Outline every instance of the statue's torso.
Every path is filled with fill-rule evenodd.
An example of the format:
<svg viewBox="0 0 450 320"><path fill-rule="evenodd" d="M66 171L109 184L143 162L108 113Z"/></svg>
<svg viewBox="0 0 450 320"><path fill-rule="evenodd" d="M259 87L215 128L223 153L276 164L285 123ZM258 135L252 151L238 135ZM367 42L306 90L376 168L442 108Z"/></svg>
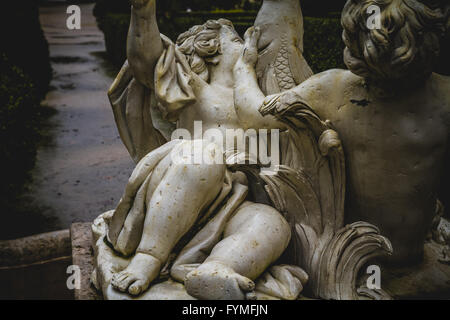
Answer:
<svg viewBox="0 0 450 320"><path fill-rule="evenodd" d="M334 92L333 103L325 107L319 107L317 111L322 118L331 120L343 141L347 168L347 188L346 211L347 222L368 221L380 227L382 233L392 241L394 252L393 261L404 262L420 258L425 238L435 213L435 208L440 179L442 174L447 143L448 133L447 117L449 106L437 87L431 82L422 89L390 99L378 99L369 94L360 81L344 83L343 88Z"/></svg>
<svg viewBox="0 0 450 320"><path fill-rule="evenodd" d="M225 142L225 134L227 129L237 129L242 127L237 116L234 105L234 96L233 89L221 85L207 84L195 90L197 101L193 104L185 109L179 118L178 127L180 128L187 129L191 134L192 138L200 138L193 135L200 133L194 131L194 121L201 121L201 134L203 134L210 129L219 129Z"/></svg>

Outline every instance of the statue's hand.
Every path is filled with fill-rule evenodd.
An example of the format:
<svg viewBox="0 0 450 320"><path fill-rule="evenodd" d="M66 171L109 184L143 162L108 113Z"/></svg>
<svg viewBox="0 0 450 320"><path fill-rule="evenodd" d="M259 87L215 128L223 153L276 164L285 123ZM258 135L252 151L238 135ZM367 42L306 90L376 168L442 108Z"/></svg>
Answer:
<svg viewBox="0 0 450 320"><path fill-rule="evenodd" d="M130 0L130 2L133 7L133 8L138 9L142 8L151 2L153 2L156 0Z"/></svg>
<svg viewBox="0 0 450 320"><path fill-rule="evenodd" d="M284 92L267 96L262 104L259 109L260 113L264 116L271 114L275 116L283 114L286 111L292 106L297 103L301 103L302 101L300 97L293 91L289 90Z"/></svg>
<svg viewBox="0 0 450 320"><path fill-rule="evenodd" d="M256 63L258 59L258 53L257 44L260 37L260 28L258 27L250 27L246 32L244 36L245 42L245 43L242 56L244 63L254 66L255 66Z"/></svg>

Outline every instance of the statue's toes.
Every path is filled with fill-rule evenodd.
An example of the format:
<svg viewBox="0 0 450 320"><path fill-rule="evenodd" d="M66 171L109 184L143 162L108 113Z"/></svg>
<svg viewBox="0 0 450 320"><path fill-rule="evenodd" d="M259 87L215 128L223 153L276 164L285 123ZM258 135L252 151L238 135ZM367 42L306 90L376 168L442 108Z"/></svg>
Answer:
<svg viewBox="0 0 450 320"><path fill-rule="evenodd" d="M137 280L129 286L128 292L132 295L136 296L140 294L147 289L149 283L144 280Z"/></svg>
<svg viewBox="0 0 450 320"><path fill-rule="evenodd" d="M137 280L133 277L133 275L126 271L122 271L122 272L114 274L114 275L111 281L111 285L116 289L122 292L126 292L131 283L132 283Z"/></svg>
<svg viewBox="0 0 450 320"><path fill-rule="evenodd" d="M250 279L240 275L236 273L235 276L236 279L240 289L245 292L250 292L254 290L255 288L255 283Z"/></svg>

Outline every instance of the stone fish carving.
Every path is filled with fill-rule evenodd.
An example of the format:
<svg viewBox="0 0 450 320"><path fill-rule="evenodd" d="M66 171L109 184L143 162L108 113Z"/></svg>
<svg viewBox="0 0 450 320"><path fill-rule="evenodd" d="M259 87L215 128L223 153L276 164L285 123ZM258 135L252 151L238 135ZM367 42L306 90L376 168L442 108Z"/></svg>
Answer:
<svg viewBox="0 0 450 320"><path fill-rule="evenodd" d="M255 21L255 26L259 27L261 31L261 36L258 42L258 60L256 68L260 86L262 90L265 94L272 94L291 89L310 77L313 73L309 67L303 56L303 17L299 1L295 0L286 1L272 0L270 1L264 1ZM274 20L274 13L281 18L275 19Z"/></svg>

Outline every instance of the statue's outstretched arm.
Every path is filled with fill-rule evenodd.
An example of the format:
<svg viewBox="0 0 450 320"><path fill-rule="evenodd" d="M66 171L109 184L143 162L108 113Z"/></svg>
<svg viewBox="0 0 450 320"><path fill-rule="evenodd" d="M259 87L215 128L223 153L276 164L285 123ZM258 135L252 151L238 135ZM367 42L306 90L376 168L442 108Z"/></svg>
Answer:
<svg viewBox="0 0 450 320"><path fill-rule="evenodd" d="M131 10L131 19L127 42L127 52L128 62L135 78L144 85L150 88L154 88L154 69L157 61L163 51L163 45L157 23L156 14L156 0L131 0L132 7Z"/></svg>
<svg viewBox="0 0 450 320"><path fill-rule="evenodd" d="M253 27L248 29L245 35L245 45L241 55L234 68L234 76L235 84L234 91L235 109L241 124L246 129L286 129L285 125L277 120L272 116L263 116L258 110L263 104L266 97L259 87L255 70L255 65L258 58L258 54L257 43L260 35L260 31L258 27Z"/></svg>

